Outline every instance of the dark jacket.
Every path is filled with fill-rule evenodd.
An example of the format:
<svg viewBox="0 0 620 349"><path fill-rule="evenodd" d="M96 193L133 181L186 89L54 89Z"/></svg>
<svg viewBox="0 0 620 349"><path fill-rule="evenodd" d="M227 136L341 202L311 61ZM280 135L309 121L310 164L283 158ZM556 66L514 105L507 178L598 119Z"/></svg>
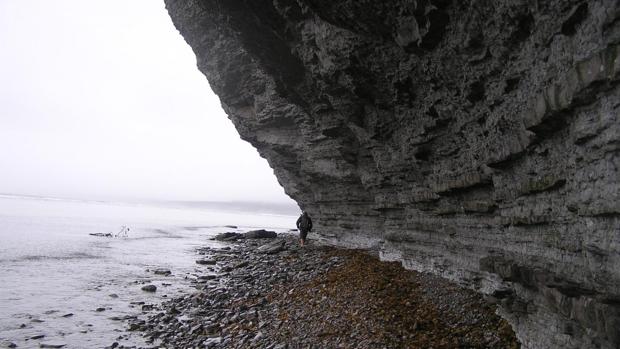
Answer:
<svg viewBox="0 0 620 349"><path fill-rule="evenodd" d="M311 231L312 227L312 221L308 215L304 213L298 219L296 223L297 228L301 231Z"/></svg>

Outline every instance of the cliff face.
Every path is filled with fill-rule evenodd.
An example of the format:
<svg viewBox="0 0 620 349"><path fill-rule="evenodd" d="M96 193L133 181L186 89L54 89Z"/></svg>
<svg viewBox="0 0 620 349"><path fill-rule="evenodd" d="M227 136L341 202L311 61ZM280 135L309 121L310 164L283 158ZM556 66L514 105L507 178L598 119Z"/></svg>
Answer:
<svg viewBox="0 0 620 349"><path fill-rule="evenodd" d="M512 323L525 348L615 348L620 346L620 5L614 0L513 0L509 1L403 0L387 1L343 0L165 0L174 23L196 54L199 69L204 72L242 138L252 143L269 162L286 192L310 213L322 238L341 245L379 249L384 259L399 260L408 268L436 273L499 299L502 315Z"/></svg>

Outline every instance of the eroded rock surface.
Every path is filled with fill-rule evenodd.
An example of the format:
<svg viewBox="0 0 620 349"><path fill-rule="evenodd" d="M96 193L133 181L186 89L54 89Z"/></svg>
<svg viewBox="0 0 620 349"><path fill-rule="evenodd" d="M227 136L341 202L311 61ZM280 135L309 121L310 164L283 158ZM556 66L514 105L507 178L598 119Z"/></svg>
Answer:
<svg viewBox="0 0 620 349"><path fill-rule="evenodd" d="M620 345L620 92L620 6L616 0L489 1L423 0L370 1L350 0L165 0L174 23L196 54L199 69L206 75L242 138L252 143L269 162L287 193L312 215L316 230L326 239L339 245L379 249L384 259L401 261L408 268L432 272L502 300L502 315L512 323L524 347L615 348Z"/></svg>

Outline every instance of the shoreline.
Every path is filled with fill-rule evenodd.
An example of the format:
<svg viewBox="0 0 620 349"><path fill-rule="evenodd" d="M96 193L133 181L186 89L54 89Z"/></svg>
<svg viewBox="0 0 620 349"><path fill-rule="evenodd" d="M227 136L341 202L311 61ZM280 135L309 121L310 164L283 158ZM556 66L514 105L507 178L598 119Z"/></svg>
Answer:
<svg viewBox="0 0 620 349"><path fill-rule="evenodd" d="M495 307L485 302L481 295L433 275L406 270L398 262L384 262L364 251L343 249L322 245L313 240L304 248L298 248L296 237L290 234L280 234L274 239L242 239L230 241L223 248L201 247L197 249L200 273L192 282L197 290L142 311L145 319L132 319L128 324L129 331L139 331L153 347L252 348L453 348L458 347L481 348L520 348L515 335L508 323L495 314ZM115 342L110 348L127 348Z"/></svg>

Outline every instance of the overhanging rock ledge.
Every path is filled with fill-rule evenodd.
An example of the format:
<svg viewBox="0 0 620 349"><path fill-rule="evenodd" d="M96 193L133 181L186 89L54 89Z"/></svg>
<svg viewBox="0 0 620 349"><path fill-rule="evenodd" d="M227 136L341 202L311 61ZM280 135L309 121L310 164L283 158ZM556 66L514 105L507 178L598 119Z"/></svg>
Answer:
<svg viewBox="0 0 620 349"><path fill-rule="evenodd" d="M377 249L385 259L400 260L408 268L436 273L498 299L502 316L510 321L525 348L619 348L620 342L620 6L616 0L573 1L569 0L512 0L506 1L406 0L384 1L350 0L165 0L173 22L195 52L199 69L204 73L242 138L253 144L268 161L286 192L313 216L317 232L334 244Z"/></svg>

